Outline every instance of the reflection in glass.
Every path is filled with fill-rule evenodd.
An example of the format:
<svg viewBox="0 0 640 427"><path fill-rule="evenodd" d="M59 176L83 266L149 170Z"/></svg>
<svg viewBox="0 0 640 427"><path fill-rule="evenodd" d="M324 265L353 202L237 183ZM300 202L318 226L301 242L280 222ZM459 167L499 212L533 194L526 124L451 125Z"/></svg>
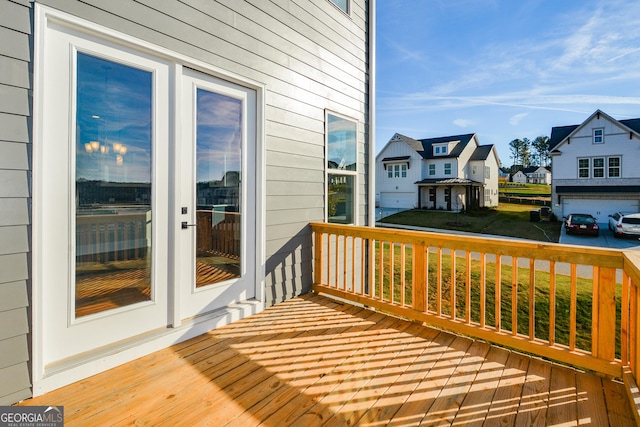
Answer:
<svg viewBox="0 0 640 427"><path fill-rule="evenodd" d="M352 121L334 115L328 114L327 119L328 131L327 135L328 149L328 168L333 169L355 171L357 158L356 123Z"/></svg>
<svg viewBox="0 0 640 427"><path fill-rule="evenodd" d="M196 144L196 197L197 201L196 222L196 288L234 278L240 277L241 229L241 180L242 176L241 163L242 131L242 101L202 89L197 89Z"/></svg>
<svg viewBox="0 0 640 427"><path fill-rule="evenodd" d="M76 218L75 315L79 317L151 299L151 273L152 119L152 74L148 72L79 52L77 56L76 143L76 192L75 196Z"/></svg>
<svg viewBox="0 0 640 427"><path fill-rule="evenodd" d="M343 175L329 174L328 179L329 183L328 188L328 221L333 223L350 224L354 224L354 214L353 209L354 203L353 199L354 189L354 183L355 177L352 175Z"/></svg>

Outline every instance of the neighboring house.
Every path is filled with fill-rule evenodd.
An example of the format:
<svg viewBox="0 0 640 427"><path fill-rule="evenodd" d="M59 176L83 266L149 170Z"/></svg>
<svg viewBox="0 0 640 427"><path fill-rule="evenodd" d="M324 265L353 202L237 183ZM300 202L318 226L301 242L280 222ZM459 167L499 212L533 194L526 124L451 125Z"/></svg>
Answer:
<svg viewBox="0 0 640 427"><path fill-rule="evenodd" d="M471 134L416 140L396 133L376 157L376 188L379 193L379 205L385 208L421 208L454 211L477 207L490 207L498 205L498 174L500 162L494 145L479 145L476 134Z"/></svg>
<svg viewBox="0 0 640 427"><path fill-rule="evenodd" d="M598 109L580 125L553 127L550 139L550 151L553 172L552 185L552 210L559 218L572 213L586 213L595 216L599 222L607 222L607 216L618 211L627 212L638 212L640 197L640 169L637 164L640 145L640 119L617 120Z"/></svg>
<svg viewBox="0 0 640 427"><path fill-rule="evenodd" d="M505 183L510 181L511 175L509 169L502 167L500 167L498 172L499 182L503 182Z"/></svg>
<svg viewBox="0 0 640 427"><path fill-rule="evenodd" d="M366 226L374 220L372 161L373 112L374 59L375 0L303 0L292 2L165 0L159 2L74 0L0 0L0 351L0 406L51 390L241 318L310 290L312 282L312 236L309 221L332 221Z"/></svg>
<svg viewBox="0 0 640 427"><path fill-rule="evenodd" d="M541 166L531 166L522 169L515 174L514 173L514 177L513 182L535 184L551 184L551 171L545 167Z"/></svg>
<svg viewBox="0 0 640 427"><path fill-rule="evenodd" d="M523 184L527 183L527 176L524 170L520 170L518 171L512 175L512 182L514 183L518 183Z"/></svg>

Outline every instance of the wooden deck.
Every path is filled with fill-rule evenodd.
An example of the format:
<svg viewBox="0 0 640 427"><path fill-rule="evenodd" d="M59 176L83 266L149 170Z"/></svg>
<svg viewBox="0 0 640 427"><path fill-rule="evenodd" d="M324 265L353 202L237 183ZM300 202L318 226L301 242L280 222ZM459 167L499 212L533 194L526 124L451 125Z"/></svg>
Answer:
<svg viewBox="0 0 640 427"><path fill-rule="evenodd" d="M633 426L634 421L622 384L483 343L311 294L285 302L246 319L23 403L27 405L64 405L66 425L142 425L193 426L197 425L234 426L282 426L349 425L372 426L446 425L557 426L587 425L596 426Z"/></svg>

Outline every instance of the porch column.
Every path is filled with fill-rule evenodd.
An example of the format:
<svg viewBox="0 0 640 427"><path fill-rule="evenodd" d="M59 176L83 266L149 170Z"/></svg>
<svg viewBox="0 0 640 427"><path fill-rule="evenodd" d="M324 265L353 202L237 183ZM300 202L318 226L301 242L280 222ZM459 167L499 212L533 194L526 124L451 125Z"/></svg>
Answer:
<svg viewBox="0 0 640 427"><path fill-rule="evenodd" d="M453 195L452 190L452 186L448 186L449 192L449 199L447 203L447 210L450 211L452 210L452 199Z"/></svg>
<svg viewBox="0 0 640 427"><path fill-rule="evenodd" d="M418 209L420 209L422 208L421 197L422 188L419 184L418 187Z"/></svg>

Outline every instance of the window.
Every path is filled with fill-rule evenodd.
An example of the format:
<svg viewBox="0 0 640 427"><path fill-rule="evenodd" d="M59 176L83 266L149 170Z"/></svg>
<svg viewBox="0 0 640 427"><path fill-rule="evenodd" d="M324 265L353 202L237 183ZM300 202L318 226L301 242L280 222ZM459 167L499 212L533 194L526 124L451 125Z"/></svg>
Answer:
<svg viewBox="0 0 640 427"><path fill-rule="evenodd" d="M435 148L435 154L440 154L440 148L441 147L437 146Z"/></svg>
<svg viewBox="0 0 640 427"><path fill-rule="evenodd" d="M477 165L473 165L472 168L472 174L475 175L477 174Z"/></svg>
<svg viewBox="0 0 640 427"><path fill-rule="evenodd" d="M430 188L429 189L429 201L431 202L435 202L436 200L436 189L432 187Z"/></svg>
<svg viewBox="0 0 640 427"><path fill-rule="evenodd" d="M344 12L348 14L349 12L349 0L329 0Z"/></svg>
<svg viewBox="0 0 640 427"><path fill-rule="evenodd" d="M447 175L451 175L451 163L445 163L444 166L444 174Z"/></svg>
<svg viewBox="0 0 640 427"><path fill-rule="evenodd" d="M604 176L604 158L594 158L593 161L593 177L596 178L603 178Z"/></svg>
<svg viewBox="0 0 640 427"><path fill-rule="evenodd" d="M450 200L450 190L449 188L445 188L444 191L445 198L445 202L449 202Z"/></svg>
<svg viewBox="0 0 640 427"><path fill-rule="evenodd" d="M390 166L387 166L387 170L388 178L393 178L393 169L392 165L388 165Z"/></svg>
<svg viewBox="0 0 640 427"><path fill-rule="evenodd" d="M394 164L394 177L396 177L396 178L400 177L400 165L396 164L395 166Z"/></svg>
<svg viewBox="0 0 640 427"><path fill-rule="evenodd" d="M401 167L401 176L402 178L406 178L407 176L407 166L406 164L402 164Z"/></svg>
<svg viewBox="0 0 640 427"><path fill-rule="evenodd" d="M485 167L485 179L490 179L490 171L491 171L490 167L486 166Z"/></svg>
<svg viewBox="0 0 640 427"><path fill-rule="evenodd" d="M437 145L439 146L434 146L434 155L443 155L447 154L447 146L445 145Z"/></svg>
<svg viewBox="0 0 640 427"><path fill-rule="evenodd" d="M434 164L429 164L429 174L430 176L434 176L436 173L436 165Z"/></svg>
<svg viewBox="0 0 640 427"><path fill-rule="evenodd" d="M590 174L589 175L590 162L588 158L587 159L583 158L584 159L578 159L578 174L579 178L589 178Z"/></svg>
<svg viewBox="0 0 640 427"><path fill-rule="evenodd" d="M446 154L447 152L447 146L442 146L441 149L441 154Z"/></svg>
<svg viewBox="0 0 640 427"><path fill-rule="evenodd" d="M611 178L617 178L621 177L620 164L621 164L620 159L620 157L609 157L608 160L608 177Z"/></svg>
<svg viewBox="0 0 640 427"><path fill-rule="evenodd" d="M485 206L489 204L490 204L491 200L491 193L489 189L485 189L484 192L484 196Z"/></svg>
<svg viewBox="0 0 640 427"><path fill-rule="evenodd" d="M356 178L357 146L357 125L356 121L341 117L327 112L326 118L327 158L327 186L327 218L329 222L351 224L355 223ZM399 169L394 169L394 173L399 173Z"/></svg>
<svg viewBox="0 0 640 427"><path fill-rule="evenodd" d="M599 144L604 143L604 129L602 128L595 128L597 129L593 129L593 143L595 144Z"/></svg>

